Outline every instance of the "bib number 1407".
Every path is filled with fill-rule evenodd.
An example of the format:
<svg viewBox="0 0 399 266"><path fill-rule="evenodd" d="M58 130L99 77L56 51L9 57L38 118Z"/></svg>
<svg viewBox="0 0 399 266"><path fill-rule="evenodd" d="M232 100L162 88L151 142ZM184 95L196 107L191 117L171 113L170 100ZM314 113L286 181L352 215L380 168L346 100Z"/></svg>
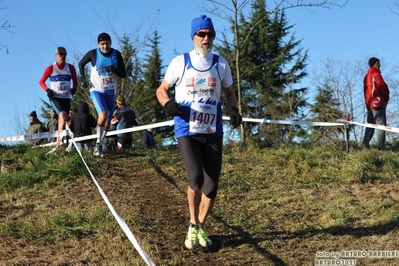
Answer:
<svg viewBox="0 0 399 266"><path fill-rule="evenodd" d="M192 114L192 118L193 122L198 122L202 124L213 124L215 120L215 114L211 113L213 114L207 113L194 111Z"/></svg>
<svg viewBox="0 0 399 266"><path fill-rule="evenodd" d="M195 102L191 104L190 119L190 132L197 133L210 134L216 132L216 120L217 110L216 106L212 105L196 103Z"/></svg>

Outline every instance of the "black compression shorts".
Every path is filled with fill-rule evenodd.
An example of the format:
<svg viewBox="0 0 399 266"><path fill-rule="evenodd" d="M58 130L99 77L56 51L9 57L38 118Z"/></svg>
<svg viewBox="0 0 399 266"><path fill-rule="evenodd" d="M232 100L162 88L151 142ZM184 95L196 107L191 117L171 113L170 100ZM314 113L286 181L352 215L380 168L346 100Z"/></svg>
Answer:
<svg viewBox="0 0 399 266"><path fill-rule="evenodd" d="M191 189L197 191L202 189L203 193L209 198L213 199L216 198L222 162L222 137L206 135L195 136L178 137L178 145L188 176L188 184Z"/></svg>
<svg viewBox="0 0 399 266"><path fill-rule="evenodd" d="M58 115L63 111L65 111L68 116L70 109L70 101L72 101L68 98L57 98L53 97L51 98L50 99L50 103L54 110L57 114Z"/></svg>

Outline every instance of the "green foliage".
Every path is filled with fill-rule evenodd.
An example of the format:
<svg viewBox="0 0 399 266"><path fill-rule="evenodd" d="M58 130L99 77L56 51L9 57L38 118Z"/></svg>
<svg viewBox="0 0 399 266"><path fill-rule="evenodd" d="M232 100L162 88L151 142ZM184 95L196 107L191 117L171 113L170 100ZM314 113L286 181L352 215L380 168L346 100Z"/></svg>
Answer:
<svg viewBox="0 0 399 266"><path fill-rule="evenodd" d="M12 236L29 240L36 240L47 243L52 243L55 241L70 238L81 238L98 233L103 233L111 229L105 226L113 219L107 209L103 208L93 210L89 213L84 213L73 210L66 212L61 211L51 216L45 215L36 220L27 220L20 224L10 223L6 223L4 230L0 231L0 235L3 237L8 236Z"/></svg>
<svg viewBox="0 0 399 266"><path fill-rule="evenodd" d="M334 96L333 90L330 85L324 83L323 87L318 86L314 104L310 105L310 111L313 115L313 120L321 122L335 122L339 119L343 119L343 112L339 108L339 102ZM311 141L318 142L329 142L334 141L338 139L344 135L344 128L340 127L313 127L311 130L310 137Z"/></svg>
<svg viewBox="0 0 399 266"><path fill-rule="evenodd" d="M36 184L46 182L44 183L50 184L62 182L75 179L81 175L86 173L85 168L77 153L73 153L69 154L64 152L62 148L51 154L47 154L50 150L50 148L42 148L32 149L32 147L28 145L19 145L0 152L0 161L8 160L7 161L12 170L18 170L18 171L0 175L0 192L7 192L26 187L31 187Z"/></svg>
<svg viewBox="0 0 399 266"><path fill-rule="evenodd" d="M228 243L241 244L239 248L233 249L234 257L251 252L263 257L254 250L245 250L247 245L266 248L276 254L280 251L282 259L292 265L291 253L285 253L286 249L298 251L310 261L314 259L314 251L307 253L301 246L317 245L312 249L323 250L327 247L339 250L361 248L358 241L332 246L339 242L335 233L339 232L348 237L344 232L351 232L357 240L355 227L373 235L378 229L388 238L392 233L396 242L396 230L386 234L386 230L397 227L397 199L399 156L395 150L379 151L375 149L363 150L352 148L349 152L326 145L294 144L266 147L239 143L224 147L223 165L216 204L209 218L208 224L213 236L223 245ZM22 168L13 173L0 175L0 206L4 215L0 216L0 237L24 240L27 245L47 243L64 246L78 243L88 243L86 253L93 249L93 240L111 244L127 241L111 214L99 197L76 153L66 154L62 152L46 155L47 149L34 149L23 145L1 151L1 159L9 158L16 162L25 162ZM140 243L150 240L146 250L157 250L150 255L155 261L167 264L176 264L183 259L174 251L181 248L187 221L186 191L187 185L186 172L177 147L171 146L157 150L137 150L133 153L124 152L111 159L100 160L91 156L85 156L92 171L96 169L111 199L126 222L140 238ZM127 250L112 256L127 260L132 257L140 261L127 242L122 244ZM11 179L22 180L21 175L26 177L22 183L10 185ZM168 246L159 238L170 238ZM110 260L103 258L104 265ZM108 246L97 248L107 250ZM33 182L27 182L29 176ZM241 258L239 264L245 264ZM119 177L114 173L121 173Z"/></svg>
<svg viewBox="0 0 399 266"><path fill-rule="evenodd" d="M156 30L149 42L148 48L151 50L145 55L145 63L142 64L143 70L143 77L133 95L134 102L132 103L140 119L140 123L147 124L165 121L171 119L171 118L166 115L156 97L156 90L159 86L163 78L162 72L164 68L162 62L160 48L160 39L161 37ZM166 127L162 128L157 128L157 134L163 139L171 138L174 134L173 127ZM170 89L170 97L173 98L174 89ZM141 140L141 133L139 136Z"/></svg>
<svg viewBox="0 0 399 266"><path fill-rule="evenodd" d="M223 175L221 182L218 203L222 205L217 208L216 215L224 220L230 221L232 226L238 226L248 229L251 234L260 234L265 231L274 231L284 227L284 221L288 216L290 221L297 221L296 229L290 225L286 230L303 229L309 226L313 228L326 228L351 224L363 223L368 214L363 208L368 205L375 211L384 213L383 209L392 208L391 199L384 206L370 202L367 195L362 195L357 190L359 186L372 186L377 183L398 183L398 175L394 169L398 166L399 157L396 153L388 151L382 152L375 150L354 150L349 153L329 147L324 146L305 148L298 145L288 145L266 149L261 149L251 146L246 149L234 148L225 154ZM395 219L391 214L383 217L373 216L377 224ZM353 201L353 195L347 192L356 188L356 205ZM322 215L315 210L316 206L321 211ZM302 221L307 221L306 225Z"/></svg>
<svg viewBox="0 0 399 266"><path fill-rule="evenodd" d="M237 44L233 48L226 40L223 46L215 48L228 60L231 65L235 65L237 61L239 70L232 68L234 75L240 84L239 96L241 100L242 113L244 117L249 117L275 119L285 119L296 120L305 118L304 109L307 103L304 97L307 92L307 88L294 88L295 84L299 83L307 74L305 70L306 66L307 54L300 46L300 41L296 41L293 35L289 34L294 26L288 26L284 10L270 13L267 9L265 0L257 0L252 2L251 13L247 18L241 13L238 28ZM247 123L245 131L245 135L252 136L255 140L266 139L272 143L277 143L283 141L292 141L295 137L304 133L299 126L290 126L272 125L265 127L255 123ZM239 58L235 57L238 51Z"/></svg>

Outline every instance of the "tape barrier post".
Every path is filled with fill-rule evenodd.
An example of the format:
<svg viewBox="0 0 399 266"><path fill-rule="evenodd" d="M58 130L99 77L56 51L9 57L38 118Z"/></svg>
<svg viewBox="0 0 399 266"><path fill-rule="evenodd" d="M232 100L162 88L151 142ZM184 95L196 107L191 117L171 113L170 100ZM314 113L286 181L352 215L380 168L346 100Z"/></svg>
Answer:
<svg viewBox="0 0 399 266"><path fill-rule="evenodd" d="M350 128L349 123L345 123L345 129L346 145L346 151L349 152L350 144ZM346 122L349 122L350 120L350 114L346 114L345 119Z"/></svg>

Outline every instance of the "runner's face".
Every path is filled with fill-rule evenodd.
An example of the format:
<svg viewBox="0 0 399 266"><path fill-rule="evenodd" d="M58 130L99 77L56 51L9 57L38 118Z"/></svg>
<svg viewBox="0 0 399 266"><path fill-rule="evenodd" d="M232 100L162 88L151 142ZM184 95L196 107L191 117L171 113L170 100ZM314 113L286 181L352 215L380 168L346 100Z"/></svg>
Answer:
<svg viewBox="0 0 399 266"><path fill-rule="evenodd" d="M109 41L100 41L98 45L102 53L106 53L110 51L111 46L111 42Z"/></svg>
<svg viewBox="0 0 399 266"><path fill-rule="evenodd" d="M60 50L56 53L55 57L56 55L56 62L61 65L64 65L65 63L67 54L66 50Z"/></svg>
<svg viewBox="0 0 399 266"><path fill-rule="evenodd" d="M215 32L211 30L207 29L203 29L195 33L193 41L194 45L197 51L204 55L209 54L207 53L211 52L213 46L213 42L215 38Z"/></svg>

